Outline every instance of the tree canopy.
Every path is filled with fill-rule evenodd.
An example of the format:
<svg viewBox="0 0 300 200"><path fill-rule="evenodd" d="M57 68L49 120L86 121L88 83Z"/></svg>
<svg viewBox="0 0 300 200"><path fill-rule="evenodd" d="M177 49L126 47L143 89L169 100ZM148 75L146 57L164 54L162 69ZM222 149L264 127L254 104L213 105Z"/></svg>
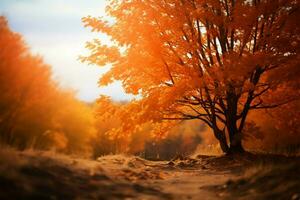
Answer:
<svg viewBox="0 0 300 200"><path fill-rule="evenodd" d="M85 62L102 66L112 65L110 69L100 80L100 85L105 85L119 79L128 93L139 95L139 99L132 101L120 115L126 119L120 131L124 132L136 126L150 121L154 123L165 121L199 119L210 127L224 152L243 152L242 142L243 134L249 110L267 109L286 104L299 98L299 39L300 16L298 0L160 0L111 0L107 9L108 18L84 17L83 22L94 31L104 33L111 37L113 45L103 45L99 38L87 43L87 47L90 51L90 55L80 58Z"/></svg>

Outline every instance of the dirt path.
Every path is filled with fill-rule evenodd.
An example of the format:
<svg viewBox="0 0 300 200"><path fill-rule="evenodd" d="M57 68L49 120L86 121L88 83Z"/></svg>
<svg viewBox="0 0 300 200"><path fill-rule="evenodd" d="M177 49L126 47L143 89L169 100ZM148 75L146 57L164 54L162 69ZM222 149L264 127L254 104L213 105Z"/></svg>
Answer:
<svg viewBox="0 0 300 200"><path fill-rule="evenodd" d="M147 161L134 157L127 161L119 161L115 167L111 166L112 162L103 161L103 158L98 161L105 167L105 163L110 166L110 175L118 178L122 177L137 184L159 191L159 193L148 195L142 193L137 194L137 199L190 199L209 200L222 199L222 193L207 188L217 185L223 185L230 179L238 178L238 175L229 170L214 170L214 167L207 165L207 162L200 159L181 159L171 162L157 162ZM126 168L125 173L121 175L117 173L125 170L120 167L120 163L124 166L130 166L130 169ZM110 157L109 159L114 159L118 160L119 159Z"/></svg>
<svg viewBox="0 0 300 200"><path fill-rule="evenodd" d="M156 181L152 184L159 186L162 190L162 191L171 195L173 199L196 199L209 200L220 199L217 193L211 191L206 188L208 186L221 184L225 183L228 179L233 177L233 175L228 173L221 172L214 172L206 170L179 170L174 172L174 173L164 180Z"/></svg>
<svg viewBox="0 0 300 200"><path fill-rule="evenodd" d="M11 199L43 199L47 200L58 199L99 199L103 200L132 199L177 199L220 199L215 193L205 188L207 186L213 184L221 184L231 177L229 173L213 171L204 167L200 160L178 160L173 163L148 161L137 157L119 156L108 156L100 158L97 161L73 158L66 156L40 152L27 152L23 153L19 152L11 152L0 155L0 200Z"/></svg>
<svg viewBox="0 0 300 200"><path fill-rule="evenodd" d="M233 199L274 199L285 199L300 200L300 195L298 191L300 184L300 164L293 159L285 159L284 168L280 166L257 170L254 175L245 176L237 169L244 169L247 162L239 158L217 157L181 158L171 162L154 162L131 156L108 156L95 160L82 159L45 152L0 152L0 200L40 199L47 200L95 199L100 200L118 200L122 199L131 200L135 199L142 200L178 200L193 199L198 200ZM240 167L241 162L245 164Z"/></svg>

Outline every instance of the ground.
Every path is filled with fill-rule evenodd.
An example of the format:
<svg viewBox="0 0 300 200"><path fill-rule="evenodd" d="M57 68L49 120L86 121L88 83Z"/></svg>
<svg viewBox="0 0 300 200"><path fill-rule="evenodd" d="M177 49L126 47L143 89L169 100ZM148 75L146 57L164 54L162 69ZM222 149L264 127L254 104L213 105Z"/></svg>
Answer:
<svg viewBox="0 0 300 200"><path fill-rule="evenodd" d="M20 152L9 150L1 150L0 155L0 200L41 199L45 200L64 199L99 199L103 200L126 199L198 199L202 200L209 199L288 199L295 200L300 198L300 163L299 158L290 158L279 156L236 155L232 156L195 156L191 158L186 158L179 156L172 161L148 161L138 157L119 155L101 157L96 160L84 159L48 152L40 152L32 151Z"/></svg>

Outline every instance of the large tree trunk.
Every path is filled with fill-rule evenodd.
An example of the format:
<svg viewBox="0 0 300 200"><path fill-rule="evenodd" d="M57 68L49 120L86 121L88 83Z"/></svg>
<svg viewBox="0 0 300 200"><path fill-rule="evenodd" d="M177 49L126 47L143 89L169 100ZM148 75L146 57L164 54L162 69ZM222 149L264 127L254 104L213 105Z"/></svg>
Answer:
<svg viewBox="0 0 300 200"><path fill-rule="evenodd" d="M234 123L230 122L228 124L227 131L228 129L229 141L229 151L227 153L231 154L234 153L243 153L244 151L244 149L242 145L242 136L240 132L239 134L237 127L236 128L236 123L234 120Z"/></svg>
<svg viewBox="0 0 300 200"><path fill-rule="evenodd" d="M242 145L242 142L240 134L236 133L229 133L229 145L226 137L226 136L224 132L216 131L214 131L218 134L215 134L217 139L218 139L220 146L222 150L225 154L232 154L241 153L245 152L245 151Z"/></svg>
<svg viewBox="0 0 300 200"><path fill-rule="evenodd" d="M243 149L242 143L240 140L239 142L232 144L231 143L229 149L228 154L242 153L245 152L244 147Z"/></svg>
<svg viewBox="0 0 300 200"><path fill-rule="evenodd" d="M241 133L240 133L236 131L232 133L229 133L230 146L229 149L228 153L231 154L237 153L241 153L245 152L245 151L242 145L242 140Z"/></svg>
<svg viewBox="0 0 300 200"><path fill-rule="evenodd" d="M222 137L219 139L218 138L219 142L221 148L224 153L228 153L230 149L227 143L226 138Z"/></svg>
<svg viewBox="0 0 300 200"><path fill-rule="evenodd" d="M225 153L233 154L231 153L243 153L244 151L243 147L242 146L242 136L238 129L237 124L237 110L238 98L235 94L234 92L229 92L227 96L228 109L226 115L226 127L228 132L229 140L229 151Z"/></svg>
<svg viewBox="0 0 300 200"><path fill-rule="evenodd" d="M232 127L227 130L230 130L229 135L228 133L229 137L230 145L228 153L230 154L235 153L243 153L245 151L242 145L242 137L241 133L239 133L236 127Z"/></svg>
<svg viewBox="0 0 300 200"><path fill-rule="evenodd" d="M229 148L226 137L225 132L218 130L214 130L214 134L215 136L218 140L221 148L224 153L228 153L229 152Z"/></svg>

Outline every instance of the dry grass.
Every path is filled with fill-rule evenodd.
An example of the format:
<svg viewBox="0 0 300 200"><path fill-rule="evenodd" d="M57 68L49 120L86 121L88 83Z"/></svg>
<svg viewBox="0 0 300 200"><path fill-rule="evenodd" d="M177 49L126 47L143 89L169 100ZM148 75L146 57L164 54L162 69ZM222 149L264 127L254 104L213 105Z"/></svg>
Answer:
<svg viewBox="0 0 300 200"><path fill-rule="evenodd" d="M168 195L161 192L156 189L133 181L137 179L156 179L160 177L148 170L143 171L143 173L139 173L139 166L143 164L143 160L135 160L123 156L107 158L107 161L97 161L93 160L73 158L69 156L62 155L51 152L36 152L34 151L18 152L11 149L0 150L0 200L44 199L42 200L62 199L66 200L71 199L100 199L107 200L132 198L139 199L169 199ZM119 162L125 162L120 165ZM119 165L119 169L115 168ZM107 165L102 164L106 162ZM116 171L120 174L115 173Z"/></svg>
<svg viewBox="0 0 300 200"><path fill-rule="evenodd" d="M272 162L260 161L245 170L241 177L233 180L229 180L223 185L218 187L223 193L225 199L247 199L251 200L255 199L260 200L271 199L275 200L276 199L280 200L285 199L297 200L300 199L300 163L298 157L296 161L290 160L277 160L276 162Z"/></svg>

